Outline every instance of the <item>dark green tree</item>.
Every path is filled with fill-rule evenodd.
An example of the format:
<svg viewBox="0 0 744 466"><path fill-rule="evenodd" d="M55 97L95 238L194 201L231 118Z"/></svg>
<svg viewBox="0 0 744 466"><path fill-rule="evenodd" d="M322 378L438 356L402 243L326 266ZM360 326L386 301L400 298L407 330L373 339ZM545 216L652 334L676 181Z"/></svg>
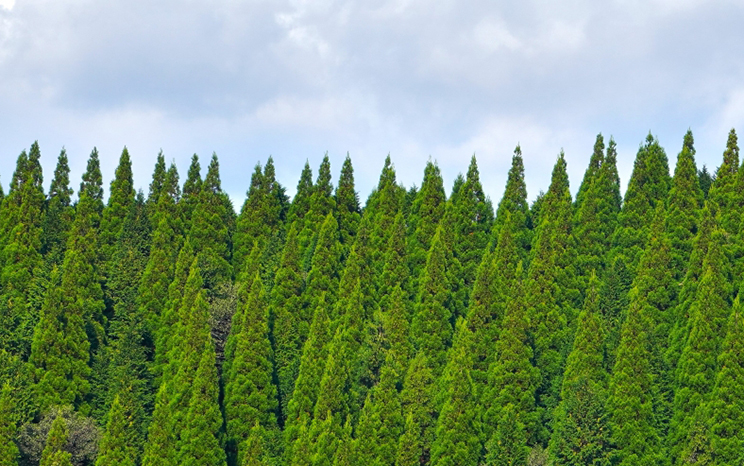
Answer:
<svg viewBox="0 0 744 466"><path fill-rule="evenodd" d="M302 314L306 323L310 321L310 313L316 308L322 295L328 306L335 305L339 283L340 262L341 254L338 233L338 224L332 213L328 213L320 228L317 237L316 253L312 257L312 264L307 276L306 286L303 295L303 299L306 312ZM303 341L307 335L302 335Z"/></svg>
<svg viewBox="0 0 744 466"><path fill-rule="evenodd" d="M132 428L132 419L131 414L127 409L120 401L120 397L116 396L111 406L106 426L106 430L100 442L99 451L95 466L112 466L116 465L129 466L135 466L136 451L133 444L128 441L131 439L130 429Z"/></svg>
<svg viewBox="0 0 744 466"><path fill-rule="evenodd" d="M287 214L287 222L291 224L297 221L299 225L303 225L305 216L310 209L310 199L313 193L312 170L307 160L301 173L296 190L295 196L293 198Z"/></svg>
<svg viewBox="0 0 744 466"><path fill-rule="evenodd" d="M74 210L72 203L72 197L73 191L70 185L69 175L70 171L66 152L63 148L58 159L48 196L46 209L43 213L41 247L41 251L50 265L62 265L70 227L73 220Z"/></svg>
<svg viewBox="0 0 744 466"><path fill-rule="evenodd" d="M427 464L430 457L430 451L434 437L436 422L436 411L434 404L435 379L427 358L423 352L419 352L411 361L408 368L400 396L403 411L406 416L405 433L400 437L396 459L396 465L401 466L410 465Z"/></svg>
<svg viewBox="0 0 744 466"><path fill-rule="evenodd" d="M10 385L6 383L0 392L0 466L18 466L19 451L15 441L16 426L12 416L13 407L11 405L13 401Z"/></svg>
<svg viewBox="0 0 744 466"><path fill-rule="evenodd" d="M605 160L604 152L605 150L604 138L600 132L596 137L596 139L590 161L576 195L575 206L577 211L579 210L584 199L592 185L599 176L600 169Z"/></svg>
<svg viewBox="0 0 744 466"><path fill-rule="evenodd" d="M723 162L716 172L715 180L709 190L709 200L717 206L720 213L720 226L729 234L737 234L741 220L742 194L738 185L739 157L738 139L735 129L732 128L729 133L725 151L723 155Z"/></svg>
<svg viewBox="0 0 744 466"><path fill-rule="evenodd" d="M348 154L343 164L337 188L335 193L336 215L338 220L340 240L345 252L349 251L352 243L356 235L361 215L361 211L358 194L355 189L354 175L353 168L349 155Z"/></svg>
<svg viewBox="0 0 744 466"><path fill-rule="evenodd" d="M63 416L57 416L52 425L47 437L47 441L40 460L39 466L72 466L71 454L65 450L68 438L68 430L66 422Z"/></svg>
<svg viewBox="0 0 744 466"><path fill-rule="evenodd" d="M335 211L335 200L333 196L333 188L331 180L330 162L327 153L321 164L316 182L312 189L309 201L309 209L304 219L302 228L299 233L299 240L300 248L303 259L303 266L304 270L308 270L311 265L312 258L316 249L323 248L318 244L321 227L329 214Z"/></svg>
<svg viewBox="0 0 744 466"><path fill-rule="evenodd" d="M444 214L446 198L443 182L439 166L428 160L424 173L422 185L413 202L408 220L409 233L408 238L408 260L410 264L411 272L415 280L422 274L430 246L438 225Z"/></svg>
<svg viewBox="0 0 744 466"><path fill-rule="evenodd" d="M158 204L166 182L167 170L164 154L161 149L158 154L151 181L149 186L149 190L147 200L148 216L152 217ZM153 222L152 229L156 228L157 224Z"/></svg>
<svg viewBox="0 0 744 466"><path fill-rule="evenodd" d="M184 232L189 232L191 228L193 215L199 200L199 194L202 188L201 168L197 154L193 154L187 175L187 179L184 183L182 191L182 197L178 204L181 217L184 221Z"/></svg>
<svg viewBox="0 0 744 466"><path fill-rule="evenodd" d="M700 188L703 193L705 199L708 199L709 192L714 180L714 175L711 175L706 166L703 164L703 168L698 171L698 177Z"/></svg>
<svg viewBox="0 0 744 466"><path fill-rule="evenodd" d="M128 150L124 147L113 179L110 186L110 193L107 206L103 211L100 226L99 243L105 260L110 262L115 244L121 232L124 221L129 212L133 208L135 201L135 190L133 186L132 165ZM110 264L109 267L116 267L117 264ZM107 275L112 272L106 270Z"/></svg>
<svg viewBox="0 0 744 466"><path fill-rule="evenodd" d="M519 253L519 260L523 261L526 267L531 240L529 228L531 224L527 199L526 185L524 179L524 166L521 149L519 145L515 149L507 180L505 191L496 211L496 216L492 233L494 241L498 241L500 232L507 220L506 212L515 217L511 221L515 223L514 237Z"/></svg>

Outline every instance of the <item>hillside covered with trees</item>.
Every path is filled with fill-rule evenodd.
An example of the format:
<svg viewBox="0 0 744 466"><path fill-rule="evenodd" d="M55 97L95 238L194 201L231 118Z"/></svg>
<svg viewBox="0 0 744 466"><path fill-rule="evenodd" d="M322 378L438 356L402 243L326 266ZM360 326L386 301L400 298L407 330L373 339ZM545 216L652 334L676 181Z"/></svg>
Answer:
<svg viewBox="0 0 744 466"><path fill-rule="evenodd" d="M352 160L347 157L337 177L326 155L316 173L306 163L291 201L276 179L273 159L255 166L245 200L238 213L221 187L219 159L213 154L205 169L195 154L185 178L159 154L147 193L134 189L130 153L124 148L106 198L98 153L94 148L79 186L71 180L67 154L61 151L49 189L45 190L38 143L22 153L0 205L0 466L275 466L740 465L744 460L744 315L740 295L744 265L744 173L735 132L731 129L720 166L713 174L696 166L692 132L685 134L673 171L665 151L651 134L640 145L625 195L621 196L614 141L598 136L579 190L570 189L564 155L558 155L549 188L528 204L521 148L515 148L504 194L495 207L484 194L475 157L447 191L436 163L427 163L420 186L408 189L398 183L390 156L385 160L377 187L362 204L355 188Z"/></svg>

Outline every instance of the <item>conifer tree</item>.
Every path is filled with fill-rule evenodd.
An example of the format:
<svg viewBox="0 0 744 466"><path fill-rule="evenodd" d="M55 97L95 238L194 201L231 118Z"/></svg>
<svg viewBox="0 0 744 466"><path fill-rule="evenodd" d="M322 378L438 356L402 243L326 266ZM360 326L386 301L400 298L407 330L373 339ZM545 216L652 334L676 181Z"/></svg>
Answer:
<svg viewBox="0 0 744 466"><path fill-rule="evenodd" d="M600 168L604 161L604 154L605 148L604 139L601 133L599 133L596 138L591 157L583 178L576 195L575 206L576 210L578 211L588 191L599 175Z"/></svg>
<svg viewBox="0 0 744 466"><path fill-rule="evenodd" d="M572 350L568 357L561 390L561 400L555 416L555 423L550 443L551 455L557 465L609 465L610 441L606 406L607 374L604 368L602 355L603 343L603 334L599 312L599 286L595 276L591 276L583 311L579 317L579 322Z"/></svg>
<svg viewBox="0 0 744 466"><path fill-rule="evenodd" d="M436 164L428 160L424 173L422 185L414 200L408 220L409 235L408 240L409 261L412 274L415 280L414 289L416 289L417 279L422 273L426 263L426 258L437 227L444 214L446 197L440 170Z"/></svg>
<svg viewBox="0 0 744 466"><path fill-rule="evenodd" d="M726 335L718 361L718 371L710 404L710 429L711 447L716 465L740 464L744 458L744 451L742 447L744 443L743 433L744 419L744 397L741 392L744 387L744 332L744 322L741 315L741 304L737 297L728 321Z"/></svg>
<svg viewBox="0 0 744 466"><path fill-rule="evenodd" d="M122 228L125 218L134 205L135 199L135 190L133 186L132 171L132 165L128 150L124 146L116 171L115 176L110 185L110 193L107 206L103 211L100 227L99 241L105 261L110 261L113 253L114 246ZM110 265L115 267L115 263Z"/></svg>
<svg viewBox="0 0 744 466"><path fill-rule="evenodd" d="M406 418L405 432L400 439L395 463L400 466L406 465L425 464L430 457L430 451L434 437L436 421L436 410L434 406L434 398L435 380L427 357L423 352L419 352L411 361L408 368L400 396L401 402Z"/></svg>
<svg viewBox="0 0 744 466"><path fill-rule="evenodd" d="M615 448L613 458L621 465L657 464L661 456L661 440L655 425L653 401L654 384L650 350L651 330L653 326L653 319L647 311L648 299L637 286L630 291L630 304L623 325L613 373L610 382L607 406L609 413L613 444Z"/></svg>
<svg viewBox="0 0 744 466"><path fill-rule="evenodd" d="M64 450L68 439L68 429L64 417L60 415L56 417L48 434L45 447L42 453L41 460L38 466L72 466L71 454Z"/></svg>
<svg viewBox="0 0 744 466"><path fill-rule="evenodd" d="M444 403L438 418L431 454L431 464L435 466L478 465L481 454L480 425L480 417L470 372L472 365L472 356L471 352L472 336L465 322L461 319L458 324L456 341L450 353L448 363L441 382L443 393Z"/></svg>
<svg viewBox="0 0 744 466"><path fill-rule="evenodd" d="M277 431L276 411L278 406L276 386L272 382L273 367L272 362L272 351L269 339L268 316L263 286L260 276L257 272L250 287L245 283L241 290L241 307L236 314L242 321L238 327L239 333L230 336L236 340L234 355L229 371L226 375L225 398L225 413L229 450L238 449L241 444L249 439L252 427L257 421L265 430Z"/></svg>
<svg viewBox="0 0 744 466"><path fill-rule="evenodd" d="M193 154L187 174L187 178L182 188L183 196L178 204L181 216L184 222L184 232L189 232L191 228L193 215L199 200L199 194L202 187L201 168L197 154Z"/></svg>
<svg viewBox="0 0 744 466"><path fill-rule="evenodd" d="M369 247L371 256L372 272L376 287L379 281L379 276L384 266L384 253L391 234L395 218L398 212L404 207L405 189L397 184L395 169L388 154L379 179L377 188L370 196L365 207L364 217L368 218L370 227L369 238Z"/></svg>
<svg viewBox="0 0 744 466"><path fill-rule="evenodd" d="M600 305L603 327L605 334L605 345L604 349L605 361L605 367L609 373L614 369L615 359L620 340L622 325L629 302L629 293L632 286L632 279L622 257L616 257L605 273L605 279L601 282Z"/></svg>
<svg viewBox="0 0 744 466"><path fill-rule="evenodd" d="M188 239L199 259L199 264L206 288L212 291L219 285L232 279L230 227L233 213L230 201L226 194L222 192L219 171L219 164L216 154L213 154L207 173L200 190L197 204L193 213L192 224L188 234Z"/></svg>
<svg viewBox="0 0 744 466"><path fill-rule="evenodd" d="M521 149L519 145L515 148L504 194L497 208L495 222L493 228L493 237L497 242L501 230L506 222L506 212L515 217L511 221L515 223L514 237L518 247L519 259L526 263L531 241L529 229L530 225L529 208L527 197L526 185L524 179L524 167Z"/></svg>
<svg viewBox="0 0 744 466"><path fill-rule="evenodd" d="M62 266L67 239L74 214L74 209L72 205L72 197L73 191L70 185L69 174L70 170L66 152L63 148L59 156L49 191L46 209L43 214L41 250L48 264Z"/></svg>
<svg viewBox="0 0 744 466"><path fill-rule="evenodd" d="M347 156L343 164L338 185L335 193L336 215L338 219L340 240L345 252L349 251L354 238L355 238L361 216L361 212L358 193L356 192L355 187L353 168L350 157L347 152Z"/></svg>
<svg viewBox="0 0 744 466"><path fill-rule="evenodd" d="M451 312L446 306L449 292L445 267L445 256L444 245L441 239L443 233L441 227L435 235L427 259L427 263L422 277L416 309L411 326L411 334L416 350L425 353L436 377L440 375L446 362L446 351L452 340L453 329L450 322Z"/></svg>
<svg viewBox="0 0 744 466"><path fill-rule="evenodd" d="M296 223L293 223L289 231L276 277L276 284L271 291L271 310L273 317L273 334L275 364L278 382L278 392L282 416L286 415L289 402L299 370L300 357L302 353L302 335L309 334L309 330L305 329L308 323L300 318L302 310L301 296L304 284L301 267L301 262L297 237Z"/></svg>
<svg viewBox="0 0 744 466"><path fill-rule="evenodd" d="M423 456L423 449L421 443L419 428L415 421L412 413L409 413L406 419L405 427L403 435L401 435L396 456L395 466L417 466L421 464L421 459Z"/></svg>
<svg viewBox="0 0 744 466"><path fill-rule="evenodd" d="M721 216L720 225L728 234L737 234L741 217L742 195L737 184L740 158L736 131L732 128L729 133L726 148L723 155L723 161L716 173L715 180L710 188L709 197L710 201L716 205Z"/></svg>
<svg viewBox="0 0 744 466"><path fill-rule="evenodd" d="M498 440L507 430L524 431L523 440L532 444L540 437L537 415L535 408L535 394L539 379L539 372L532 364L533 352L528 339L528 330L529 320L525 303L524 286L521 279L517 279L512 286L503 321L501 333L494 349L498 359L489 367L489 382L491 389L487 404L483 406L483 416L484 438L489 439L486 445L490 458L508 455L516 455L521 457L522 451L527 445L512 448L508 451L504 450L506 444ZM511 405L513 412L508 419L504 414L504 409ZM517 268L517 276L522 277L522 267L520 262ZM503 422L515 422L507 429Z"/></svg>
<svg viewBox="0 0 744 466"><path fill-rule="evenodd" d="M147 201L148 217L152 217L158 204L166 182L167 173L167 169L164 155L162 150L160 150L157 157L151 181L149 187ZM154 223L152 226L153 229L158 225Z"/></svg>
<svg viewBox="0 0 744 466"><path fill-rule="evenodd" d="M703 193L698 183L694 144L692 132L688 130L684 138L682 150L679 154L667 202L666 228L670 238L672 250L672 261L673 277L678 282L682 281L687 267L687 263L692 252L694 236L698 227L700 211L703 201Z"/></svg>
<svg viewBox="0 0 744 466"><path fill-rule="evenodd" d="M12 401L11 386L6 383L0 392L0 466L18 466L19 451L14 440L15 438L16 426L12 416Z"/></svg>
<svg viewBox="0 0 744 466"><path fill-rule="evenodd" d="M727 277L727 266L723 248L723 231L714 230L703 266L704 271L692 305L687 342L681 354L677 368L677 387L674 398L674 413L670 429L670 441L672 457L678 462L682 462L694 433L696 421L702 416L698 411L709 402L714 386L717 369L717 357L720 353L726 331L726 324L730 309L728 299L730 295L730 287Z"/></svg>
<svg viewBox="0 0 744 466"><path fill-rule="evenodd" d="M226 466L225 452L220 443L220 432L223 422L219 407L218 396L218 380L215 351L211 339L207 339L204 347L193 383L192 394L189 401L188 413L184 423L179 446L178 464L188 466Z"/></svg>
<svg viewBox="0 0 744 466"><path fill-rule="evenodd" d="M340 261L340 247L338 237L338 223L330 211L326 216L318 233L317 242L317 253L313 255L311 268L307 276L306 286L303 295L306 310L314 310L317 306L319 300L322 295L329 306L334 306L336 299L339 281ZM304 313L303 318L309 323L309 313Z"/></svg>
<svg viewBox="0 0 744 466"><path fill-rule="evenodd" d="M126 408L120 401L118 394L114 399L109 414L105 432L100 442L99 452L96 462L96 466L113 466L117 465L128 466L135 466L136 453L133 444L128 441L130 437L128 430L131 429L131 413L128 413Z"/></svg>
<svg viewBox="0 0 744 466"><path fill-rule="evenodd" d="M309 201L309 209L303 223L303 227L299 235L299 240L301 252L303 259L303 267L305 270L309 269L316 248L321 248L322 246L316 243L319 241L319 231L327 216L335 211L335 200L333 196L333 187L331 181L330 162L327 154L326 154L319 169L318 177L315 184L312 188L312 194Z"/></svg>
<svg viewBox="0 0 744 466"><path fill-rule="evenodd" d="M708 198L709 192L715 178L710 173L705 165L703 165L703 168L698 171L698 177L700 188L703 193L704 198L707 200Z"/></svg>
<svg viewBox="0 0 744 466"><path fill-rule="evenodd" d="M313 193L313 189L312 170L307 159L305 165L301 173L296 190L295 196L293 198L287 214L287 222L290 224L297 221L299 225L303 225L305 216L310 209L310 199Z"/></svg>
<svg viewBox="0 0 744 466"><path fill-rule="evenodd" d="M577 207L574 233L577 243L577 254L576 263L577 273L585 279L582 288L586 289L586 281L593 271L597 272L601 277L606 269L613 264L607 260L608 253L614 233L618 224L618 215L621 209L620 183L616 163L616 145L612 137L608 144L607 150L596 176L586 190L585 195Z"/></svg>
<svg viewBox="0 0 744 466"><path fill-rule="evenodd" d="M625 262L631 272L635 273L640 257L648 239L649 229L654 210L659 203L665 203L671 182L666 154L656 138L649 133L644 144L640 147L635 160L634 167L625 195L622 211L618 215L618 228L613 239L616 254L621 254L626 258Z"/></svg>
<svg viewBox="0 0 744 466"><path fill-rule="evenodd" d="M3 202L0 230L0 262L2 266L0 277L0 345L25 358L29 353L33 329L38 319L38 305L33 296L34 282L38 280L37 276L41 274L42 258L41 254L42 216L45 199L42 184L42 170L39 162L40 154L38 143L34 142L27 156L24 151L19 157L10 192Z"/></svg>

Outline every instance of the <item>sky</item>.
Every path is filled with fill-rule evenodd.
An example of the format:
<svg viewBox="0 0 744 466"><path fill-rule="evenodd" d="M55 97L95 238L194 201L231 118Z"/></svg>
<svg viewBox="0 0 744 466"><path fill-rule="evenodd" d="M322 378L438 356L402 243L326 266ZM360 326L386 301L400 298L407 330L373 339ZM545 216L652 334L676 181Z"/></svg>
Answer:
<svg viewBox="0 0 744 466"><path fill-rule="evenodd" d="M471 155L476 154L485 191L495 203L501 198L515 145L522 145L529 199L547 188L557 155L564 149L573 192L578 188L598 132L617 141L619 170L623 186L628 182L637 149L650 131L666 150L672 171L687 128L694 132L698 166L718 167L730 128L744 132L744 1L650 0L565 1L531 0L376 0L354 1L316 0L0 0L0 182L7 189L18 154L38 139L48 187L60 148L68 150L75 189L94 145L99 149L106 189L125 144L133 158L135 184L146 192L158 151L177 164L183 181L192 153L200 155L204 172L213 151L219 156L223 188L240 208L255 165L273 155L279 180L292 196L306 159L315 173L325 152L329 155L336 180L347 152L352 158L360 198L364 201L377 182L386 155L391 155L399 180L407 186L420 185L427 160L439 163L448 192L457 174L466 171Z"/></svg>

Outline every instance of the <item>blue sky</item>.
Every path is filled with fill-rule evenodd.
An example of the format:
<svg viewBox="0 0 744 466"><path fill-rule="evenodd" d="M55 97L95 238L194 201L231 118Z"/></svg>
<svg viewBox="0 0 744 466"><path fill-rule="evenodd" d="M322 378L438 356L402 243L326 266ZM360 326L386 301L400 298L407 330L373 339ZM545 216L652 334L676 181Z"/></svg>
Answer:
<svg viewBox="0 0 744 466"><path fill-rule="evenodd" d="M420 184L425 163L430 157L440 165L448 189L458 172L465 172L471 154L477 155L485 190L496 203L501 198L513 148L522 144L530 200L548 186L551 168L561 148L565 151L573 190L577 189L598 131L618 143L620 176L626 185L637 149L649 131L658 137L673 166L686 129L694 130L698 165L718 166L729 128L744 129L744 1L640 0L581 1L401 0L334 1L330 0L157 0L0 0L0 181L6 188L19 152L39 140L48 185L60 148L67 147L76 188L91 147L98 146L107 188L123 145L127 145L134 159L135 183L146 190L158 150L177 163L183 178L191 155L198 152L205 164L213 150L220 157L223 186L240 208L254 164L273 154L279 179L292 195L306 158L315 171L327 150L336 176L348 150L353 160L360 197L364 200L376 182L386 154L390 153L402 183Z"/></svg>

